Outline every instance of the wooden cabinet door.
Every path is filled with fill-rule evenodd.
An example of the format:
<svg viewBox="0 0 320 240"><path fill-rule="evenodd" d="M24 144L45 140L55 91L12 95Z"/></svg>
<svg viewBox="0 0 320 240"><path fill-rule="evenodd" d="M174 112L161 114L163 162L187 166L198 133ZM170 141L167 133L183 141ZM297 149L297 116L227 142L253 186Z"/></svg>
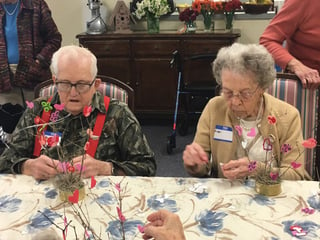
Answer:
<svg viewBox="0 0 320 240"><path fill-rule="evenodd" d="M229 39L220 38L222 39L192 39L182 40L183 54L182 60L183 66L183 77L185 86L192 85L200 85L204 86L206 85L212 87L216 85L212 72L212 63L216 56L220 48L231 44Z"/></svg>
<svg viewBox="0 0 320 240"><path fill-rule="evenodd" d="M177 87L177 73L176 69L170 69L170 62L173 52L180 47L180 41L176 39L168 39L148 38L150 39L142 38L140 39L135 39L132 44L134 66L133 70L135 82L135 106L142 115L146 113L153 113L155 108L159 114L167 113L173 113Z"/></svg>
<svg viewBox="0 0 320 240"><path fill-rule="evenodd" d="M170 59L137 59L134 61L136 82L135 85L135 109L139 109L141 112L148 113L152 113L156 108L158 113L169 113L174 111L174 107L176 97L177 83L177 74L176 70L169 67L169 63Z"/></svg>
<svg viewBox="0 0 320 240"><path fill-rule="evenodd" d="M126 58L99 58L97 63L98 65L98 74L110 76L116 78L125 83L133 88L135 86L132 82L131 73L131 63L130 59Z"/></svg>
<svg viewBox="0 0 320 240"><path fill-rule="evenodd" d="M127 39L101 39L96 36L91 36L93 37L80 38L80 43L87 48L96 56L97 60L98 70L98 74L110 76L116 78L132 87L131 82L131 54L130 41Z"/></svg>

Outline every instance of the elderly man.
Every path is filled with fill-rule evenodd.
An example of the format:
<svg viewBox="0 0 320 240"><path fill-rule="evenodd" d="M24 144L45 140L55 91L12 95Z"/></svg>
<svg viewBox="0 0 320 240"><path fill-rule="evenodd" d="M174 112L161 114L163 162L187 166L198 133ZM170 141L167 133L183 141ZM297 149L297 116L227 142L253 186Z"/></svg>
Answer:
<svg viewBox="0 0 320 240"><path fill-rule="evenodd" d="M59 49L52 57L51 69L58 93L48 98L40 98L29 104L29 108L24 113L13 134L13 139L0 158L0 173L20 173L32 176L36 179L49 179L61 171L61 161L68 161L74 165L81 163L84 177L99 175L130 175L151 176L155 175L156 165L153 152L150 148L146 139L136 118L126 105L116 100L103 97L97 90L101 81L97 76L97 61L95 57L89 50L76 46L66 46ZM48 149L48 142L40 144L44 137L51 135L60 138ZM98 143L96 147L92 144L88 144L87 136ZM95 132L96 125L101 129L100 133ZM38 118L45 119L44 115L51 115L46 121ZM83 115L83 109L91 109L87 113ZM35 122L39 125L44 122L48 124L36 127ZM101 114L103 120L99 119Z"/></svg>

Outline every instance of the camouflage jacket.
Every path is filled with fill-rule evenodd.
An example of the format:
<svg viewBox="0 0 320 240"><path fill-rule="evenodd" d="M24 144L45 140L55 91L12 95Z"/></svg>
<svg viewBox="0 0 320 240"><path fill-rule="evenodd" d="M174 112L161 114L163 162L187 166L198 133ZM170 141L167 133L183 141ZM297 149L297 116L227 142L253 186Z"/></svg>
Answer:
<svg viewBox="0 0 320 240"><path fill-rule="evenodd" d="M154 176L156 171L156 165L154 155L143 133L140 125L134 115L125 104L118 101L113 98L110 103L97 149L94 157L99 160L113 162L115 169L122 169L126 175L150 176ZM59 112L58 118L47 127L47 132L57 133L61 134L60 145L54 147L42 149L40 154L44 154L54 159L59 159L65 161L69 161L74 157L83 154L85 144L88 139L87 130L90 126L92 130L96 120L98 112L106 113L103 97L98 92L93 96L92 103L92 112L88 118L81 114L74 116L63 110ZM21 173L21 163L27 159L34 158L33 153L37 129L34 125L35 117L39 116L41 117L47 98L40 98L34 101L34 107L25 111L12 135L12 142L8 144L10 148L5 150L0 158L0 173ZM55 112L54 104L59 103L59 96L57 94L52 97L51 103L52 109L51 113Z"/></svg>

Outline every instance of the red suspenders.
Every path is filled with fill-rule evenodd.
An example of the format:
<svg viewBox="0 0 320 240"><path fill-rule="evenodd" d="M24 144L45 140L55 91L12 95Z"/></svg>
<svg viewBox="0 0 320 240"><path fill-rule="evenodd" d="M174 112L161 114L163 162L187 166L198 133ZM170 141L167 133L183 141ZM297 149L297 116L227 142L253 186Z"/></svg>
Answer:
<svg viewBox="0 0 320 240"><path fill-rule="evenodd" d="M96 122L93 130L93 134L100 137L104 124L106 116L107 115L100 112L99 112L97 116ZM95 140L91 139L89 141L89 147L86 152L88 154L92 157L94 157L99 141L99 138ZM39 140L40 134L39 136L39 132L42 127L39 127L37 131L37 135L35 139L35 142L33 155L37 157L40 156L41 149L41 145ZM48 123L50 117L51 111L45 112L47 111L43 111L42 116L42 123ZM110 99L108 96L104 96L104 101L106 112L107 112L109 107ZM51 96L48 100L48 102L50 102L52 98ZM47 128L45 127L44 131Z"/></svg>
<svg viewBox="0 0 320 240"><path fill-rule="evenodd" d="M86 152L88 154L92 157L94 157L98 144L104 124L106 116L107 115L100 112L99 112L97 116L96 122L93 130L93 134L96 136L99 136L99 138L95 140L94 141L91 137L89 140L89 147ZM110 101L110 98L106 96L104 98L105 108L107 113Z"/></svg>

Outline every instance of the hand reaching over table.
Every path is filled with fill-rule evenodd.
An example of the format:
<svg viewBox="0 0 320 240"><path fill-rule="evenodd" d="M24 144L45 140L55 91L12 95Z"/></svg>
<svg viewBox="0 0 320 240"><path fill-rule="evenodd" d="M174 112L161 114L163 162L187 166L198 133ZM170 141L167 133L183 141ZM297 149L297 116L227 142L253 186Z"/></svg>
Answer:
<svg viewBox="0 0 320 240"><path fill-rule="evenodd" d="M151 214L147 217L147 220L151 223L148 223L145 227L144 232L143 239L148 239L153 238L157 240L166 240L171 239L180 240L184 240L186 239L184 233L182 224L180 219L179 216L166 210L163 209Z"/></svg>

